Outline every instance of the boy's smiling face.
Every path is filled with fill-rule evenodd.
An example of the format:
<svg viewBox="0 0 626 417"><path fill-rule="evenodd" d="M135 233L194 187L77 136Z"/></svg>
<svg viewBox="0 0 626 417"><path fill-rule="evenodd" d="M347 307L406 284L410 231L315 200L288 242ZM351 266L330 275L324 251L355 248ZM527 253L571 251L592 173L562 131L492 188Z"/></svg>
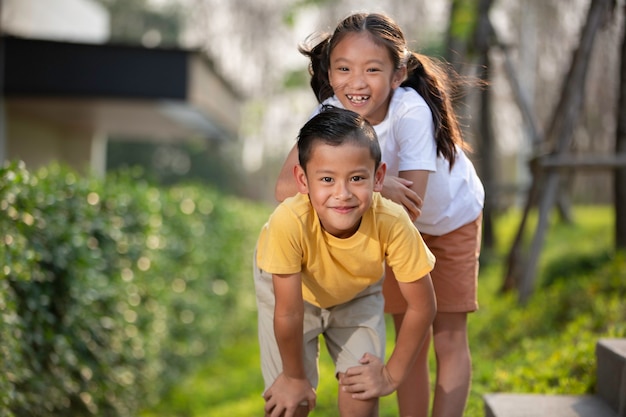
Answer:
<svg viewBox="0 0 626 417"><path fill-rule="evenodd" d="M371 206L373 191L381 191L386 168L382 162L376 170L375 163L368 147L349 142L336 146L332 146L319 141L312 150L311 156L305 168L297 165L294 171L300 192L308 194L312 205L317 213L323 228L329 233L339 238L346 238L351 236L358 230L362 216Z"/></svg>

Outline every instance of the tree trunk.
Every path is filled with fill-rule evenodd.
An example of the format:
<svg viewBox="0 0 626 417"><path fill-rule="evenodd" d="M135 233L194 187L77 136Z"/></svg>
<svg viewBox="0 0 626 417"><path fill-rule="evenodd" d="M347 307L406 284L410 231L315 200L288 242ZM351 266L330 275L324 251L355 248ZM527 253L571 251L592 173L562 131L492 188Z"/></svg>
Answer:
<svg viewBox="0 0 626 417"><path fill-rule="evenodd" d="M536 205L536 201L540 192L539 187L541 180L539 177L541 173L538 160L534 159L530 161L530 167L532 178L531 185L527 193L525 204L517 231L507 258L507 263L505 276L500 291L504 293L518 288L522 273L522 264L525 259L524 246L524 233L526 229L528 219L531 209Z"/></svg>
<svg viewBox="0 0 626 417"><path fill-rule="evenodd" d="M485 249L492 250L495 246L495 234L493 224L496 194L495 151L495 141L492 122L492 100L490 88L483 88L480 93L479 137L480 155L480 170L485 190L485 197L483 213L483 229L482 244ZM493 0L481 0L478 5L477 22L474 37L474 42L479 61L480 77L485 86L489 86L491 78L490 74L491 68L489 53L493 38L493 31L488 14Z"/></svg>
<svg viewBox="0 0 626 417"><path fill-rule="evenodd" d="M614 175L614 199L615 221L615 247L619 250L626 250L626 167L615 168ZM616 140L615 148L616 154L626 154L626 30L623 28L621 52L620 79L619 102L618 108ZM626 5L624 5L622 11L623 15L626 16Z"/></svg>

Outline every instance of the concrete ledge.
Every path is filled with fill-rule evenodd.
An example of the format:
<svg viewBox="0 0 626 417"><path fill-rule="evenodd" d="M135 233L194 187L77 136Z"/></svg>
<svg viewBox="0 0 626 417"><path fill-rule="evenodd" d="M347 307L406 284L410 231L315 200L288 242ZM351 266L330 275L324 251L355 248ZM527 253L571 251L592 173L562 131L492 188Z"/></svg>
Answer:
<svg viewBox="0 0 626 417"><path fill-rule="evenodd" d="M485 417L617 417L616 413L606 403L596 396L592 395L583 395L577 396L559 395L522 394L500 393L484 395L485 411Z"/></svg>
<svg viewBox="0 0 626 417"><path fill-rule="evenodd" d="M603 399L608 405L616 411L619 417L626 417L626 339L600 339L596 346L597 370L597 382L596 391L599 397Z"/></svg>

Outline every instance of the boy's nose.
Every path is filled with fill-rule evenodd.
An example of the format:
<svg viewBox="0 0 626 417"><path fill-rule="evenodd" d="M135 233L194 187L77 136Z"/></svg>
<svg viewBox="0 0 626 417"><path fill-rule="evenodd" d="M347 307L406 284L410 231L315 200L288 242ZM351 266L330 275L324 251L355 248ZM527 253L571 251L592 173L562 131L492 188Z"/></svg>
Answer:
<svg viewBox="0 0 626 417"><path fill-rule="evenodd" d="M352 195L347 183L342 182L338 182L335 191L335 198L338 199L342 200L349 199Z"/></svg>

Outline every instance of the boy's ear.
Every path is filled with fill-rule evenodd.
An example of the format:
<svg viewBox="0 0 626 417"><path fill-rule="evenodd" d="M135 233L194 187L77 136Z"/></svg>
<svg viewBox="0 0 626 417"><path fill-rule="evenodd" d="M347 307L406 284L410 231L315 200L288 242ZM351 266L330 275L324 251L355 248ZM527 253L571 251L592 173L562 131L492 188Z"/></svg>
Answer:
<svg viewBox="0 0 626 417"><path fill-rule="evenodd" d="M309 190L308 187L308 183L305 171L298 163L294 167L294 176L297 186L299 192L303 194L308 194Z"/></svg>
<svg viewBox="0 0 626 417"><path fill-rule="evenodd" d="M377 192L381 192L383 188L384 176L385 178L386 170L386 164L383 162L381 162L378 168L375 173L375 181L373 191Z"/></svg>

